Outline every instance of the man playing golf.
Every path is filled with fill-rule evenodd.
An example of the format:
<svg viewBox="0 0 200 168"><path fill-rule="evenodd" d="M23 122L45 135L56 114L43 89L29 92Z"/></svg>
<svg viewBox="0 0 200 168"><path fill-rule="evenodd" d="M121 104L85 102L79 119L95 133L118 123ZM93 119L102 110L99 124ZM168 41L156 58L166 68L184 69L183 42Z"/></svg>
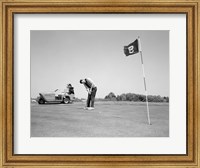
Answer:
<svg viewBox="0 0 200 168"><path fill-rule="evenodd" d="M93 81L89 78L84 78L86 79L82 79L81 78L80 83L84 85L88 93L88 95L86 109L91 110L95 109L94 108L94 103L96 94L97 88Z"/></svg>

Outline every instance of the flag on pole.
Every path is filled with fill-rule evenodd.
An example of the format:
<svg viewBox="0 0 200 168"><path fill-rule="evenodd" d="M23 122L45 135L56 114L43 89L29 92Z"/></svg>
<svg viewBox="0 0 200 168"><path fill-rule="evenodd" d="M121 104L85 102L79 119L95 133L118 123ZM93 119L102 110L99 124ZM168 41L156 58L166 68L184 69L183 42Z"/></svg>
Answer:
<svg viewBox="0 0 200 168"><path fill-rule="evenodd" d="M150 117L149 112L148 97L146 83L144 68L142 53L140 40L139 36L136 40L127 46L124 46L124 54L127 56L135 54L140 52L141 60L142 67L143 73L144 85L146 96L147 113L147 116L149 125L151 125Z"/></svg>
<svg viewBox="0 0 200 168"><path fill-rule="evenodd" d="M135 54L139 52L139 43L137 38L136 40L127 46L124 46L124 54L127 56Z"/></svg>

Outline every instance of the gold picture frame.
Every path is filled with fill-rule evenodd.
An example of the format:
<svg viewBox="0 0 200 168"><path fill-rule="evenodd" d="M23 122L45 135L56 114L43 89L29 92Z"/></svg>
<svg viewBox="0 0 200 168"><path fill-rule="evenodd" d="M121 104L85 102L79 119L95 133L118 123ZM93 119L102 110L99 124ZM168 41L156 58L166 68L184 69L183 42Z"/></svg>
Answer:
<svg viewBox="0 0 200 168"><path fill-rule="evenodd" d="M86 167L149 167L200 167L200 135L199 131L200 127L199 100L199 84L200 72L199 74L200 60L199 56L200 48L200 28L199 24L200 14L200 0L124 0L117 0L119 1L110 0L106 1L102 0L88 0L84 1L72 0L68 1L62 0L34 0L30 1L26 0L3 0L0 2L1 14L1 25L0 30L1 34L0 47L1 54L0 55L0 94L0 109L0 144L1 148L0 153L0 163L1 167ZM18 13L26 14L31 13L45 14L54 13L129 13L162 14L177 14L182 13L186 14L187 18L187 86L187 154L183 155L115 155L34 155L26 154L28 155L14 154L13 149L14 136L13 119L13 60L14 62L13 55L13 16Z"/></svg>

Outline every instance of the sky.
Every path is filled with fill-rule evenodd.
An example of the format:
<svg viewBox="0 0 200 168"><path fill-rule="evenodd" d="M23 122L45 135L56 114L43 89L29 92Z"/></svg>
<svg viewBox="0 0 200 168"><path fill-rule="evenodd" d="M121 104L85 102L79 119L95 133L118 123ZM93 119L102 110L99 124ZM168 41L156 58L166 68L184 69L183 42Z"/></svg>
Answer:
<svg viewBox="0 0 200 168"><path fill-rule="evenodd" d="M31 30L30 36L31 42L31 49L30 53L31 59L31 97L34 98L38 96L40 92L53 91L56 89L63 91L68 83L71 83L75 90L75 97L82 98L87 98L87 93L85 87L79 83L80 80L88 77L94 81L97 87L96 98L103 98L111 92L115 93L115 95L119 95L123 93L128 93L145 94L141 61L140 55L139 53L126 57L123 50L124 46L129 44L135 40L139 35L141 42L143 60L144 64L147 88L148 95L154 95L169 96L169 31L161 30L137 30L76 30Z"/></svg>

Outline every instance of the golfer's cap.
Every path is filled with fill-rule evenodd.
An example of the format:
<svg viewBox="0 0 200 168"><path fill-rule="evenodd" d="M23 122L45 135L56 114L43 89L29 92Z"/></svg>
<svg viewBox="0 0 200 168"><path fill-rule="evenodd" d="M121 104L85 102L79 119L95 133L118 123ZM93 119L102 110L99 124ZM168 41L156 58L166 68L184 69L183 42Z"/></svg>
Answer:
<svg viewBox="0 0 200 168"><path fill-rule="evenodd" d="M67 87L71 87L72 85L71 84L67 84Z"/></svg>

